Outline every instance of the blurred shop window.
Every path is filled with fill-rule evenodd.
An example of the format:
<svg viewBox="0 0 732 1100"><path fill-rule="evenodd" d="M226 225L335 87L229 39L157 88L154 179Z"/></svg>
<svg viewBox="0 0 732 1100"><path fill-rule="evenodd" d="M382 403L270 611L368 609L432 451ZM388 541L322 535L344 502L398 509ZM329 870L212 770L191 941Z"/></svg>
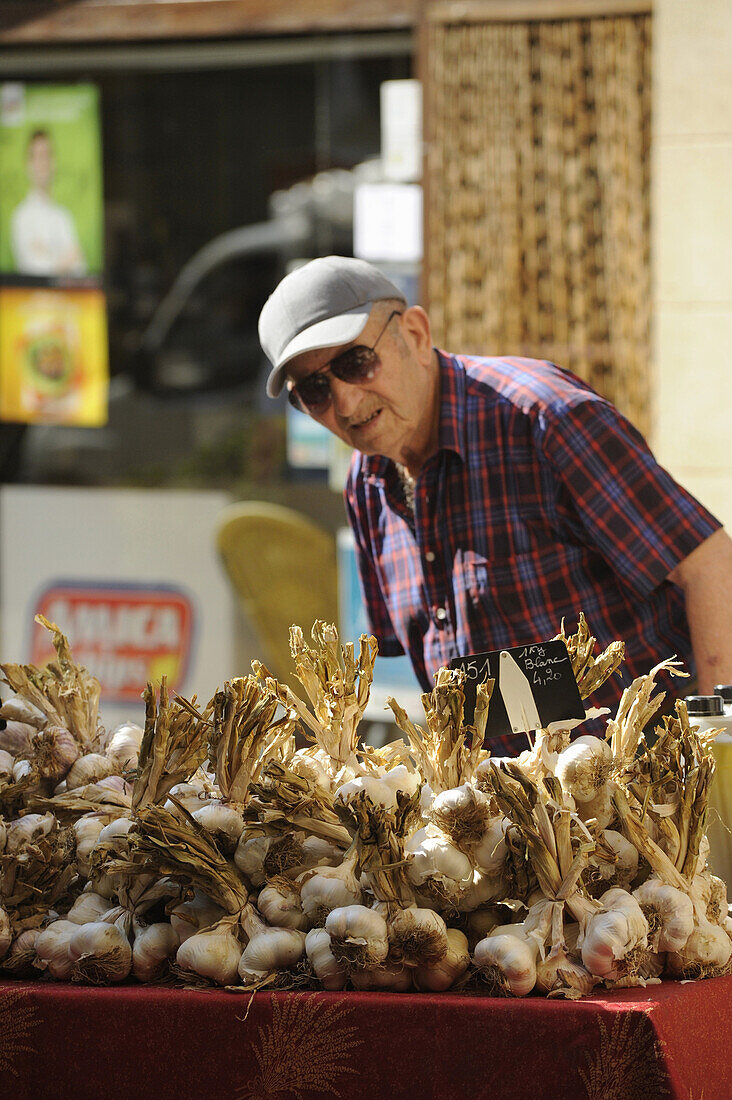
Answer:
<svg viewBox="0 0 732 1100"><path fill-rule="evenodd" d="M193 68L189 71L135 67L133 45L129 64L53 73L57 80L89 79L99 86L102 109L106 238L105 248L111 380L108 425L98 429L1 426L0 481L78 485L218 488L240 497L255 495L286 505L303 490L285 459L285 404L264 398L264 362L255 331L259 310L289 262L298 257L352 250L352 181L355 169L363 179L380 149L380 87L384 81L410 76L411 52L357 53L256 66ZM334 531L342 520L342 503L321 479L308 488L309 514ZM48 79L39 61L39 71L15 74L23 81ZM253 247L225 250L236 239L253 241ZM277 237L284 220L300 230Z"/></svg>

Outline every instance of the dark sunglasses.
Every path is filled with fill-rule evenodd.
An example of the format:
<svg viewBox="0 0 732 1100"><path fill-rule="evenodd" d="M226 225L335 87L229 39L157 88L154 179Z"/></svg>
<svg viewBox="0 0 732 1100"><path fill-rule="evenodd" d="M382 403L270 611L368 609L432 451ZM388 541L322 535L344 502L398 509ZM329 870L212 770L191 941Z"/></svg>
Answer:
<svg viewBox="0 0 732 1100"><path fill-rule="evenodd" d="M380 365L380 360L375 348L394 316L401 316L404 311L394 310L389 316L372 346L358 345L350 348L343 352L317 371L312 373L291 386L288 390L288 398L293 407L308 413L322 414L329 406L331 399L330 373L339 380L348 384L359 384L374 379Z"/></svg>

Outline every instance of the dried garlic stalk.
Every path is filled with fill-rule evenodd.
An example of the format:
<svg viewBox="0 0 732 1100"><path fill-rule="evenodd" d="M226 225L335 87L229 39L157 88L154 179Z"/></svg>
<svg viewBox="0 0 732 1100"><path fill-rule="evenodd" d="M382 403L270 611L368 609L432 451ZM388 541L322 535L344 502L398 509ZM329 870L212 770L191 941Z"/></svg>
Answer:
<svg viewBox="0 0 732 1100"><path fill-rule="evenodd" d="M681 670L681 662L675 659L668 659L659 663L647 674L637 678L624 690L615 718L608 721L605 737L610 741L616 772L621 773L633 760L643 736L643 732L660 707L665 697L666 692L659 692L652 696L656 678L661 671L666 671L675 676L684 677L689 675Z"/></svg>
<svg viewBox="0 0 732 1100"><path fill-rule="evenodd" d="M247 888L224 857L220 853L205 829L181 806L174 813L156 804L150 804L139 812L129 836L131 842L129 859L111 864L109 869L116 875L146 874L151 871L156 871L186 885L197 888L231 915L240 913L248 900Z"/></svg>
<svg viewBox="0 0 732 1100"><path fill-rule="evenodd" d="M577 632L569 637L565 632L564 619L560 631L554 639L565 641L581 697L585 699L605 682L619 667L624 657L625 645L620 641L612 642L597 659L592 656L597 639L590 634L584 614L580 611Z"/></svg>
<svg viewBox="0 0 732 1100"><path fill-rule="evenodd" d="M58 658L42 668L32 665L0 664L4 681L21 697L44 713L51 724L63 726L69 730L85 753L95 751L99 744L98 709L101 687L99 681L88 673L86 669L74 663L68 641L57 625L38 614L35 621L53 633L53 643Z"/></svg>
<svg viewBox="0 0 732 1100"><path fill-rule="evenodd" d="M246 803L251 786L260 780L265 769L271 761L286 761L295 751L294 732L297 722L297 713L293 707L289 707L286 714L275 722L275 714L280 704L276 695L252 676L228 681L214 697L209 759L213 766L222 797L227 802Z"/></svg>
<svg viewBox="0 0 732 1100"><path fill-rule="evenodd" d="M391 914L414 903L414 891L406 875L407 858L404 851L404 840L420 824L419 791L412 797L398 791L394 810L372 802L365 790L347 804L343 811L354 832L360 872L368 875L369 888L378 902L388 903Z"/></svg>
<svg viewBox="0 0 732 1100"><path fill-rule="evenodd" d="M208 732L212 703L208 704L203 713L197 711L195 695L191 703L181 697L171 704L168 695L166 677L162 677L158 707L154 686L148 682L144 694L146 709L145 728L139 754L137 772L133 788L131 802L132 811L136 813L153 803L163 803L174 786L187 780L195 773L206 757Z"/></svg>
<svg viewBox="0 0 732 1100"><path fill-rule="evenodd" d="M106 814L113 818L129 815L131 808L131 795L123 791L118 791L95 782L52 797L34 797L28 800L28 809L51 810L60 821L73 821L85 814L92 812Z"/></svg>
<svg viewBox="0 0 732 1100"><path fill-rule="evenodd" d="M262 781L252 786L246 813L247 822L254 822L264 835L282 835L299 829L311 836L316 836L329 841L344 849L350 846L351 838L335 810L332 793L309 783L307 779L276 761L271 761L266 767Z"/></svg>
<svg viewBox="0 0 732 1100"><path fill-rule="evenodd" d="M368 702L378 648L375 638L361 635L357 660L353 643L341 645L336 627L317 620L312 629L313 647L306 644L300 627L292 626L290 630L290 648L295 664L295 671L311 703L314 713L287 687L273 680L260 662L252 662L257 679L263 680L285 706L295 710L312 738L331 760L335 773L346 766L359 770L356 755L359 740L358 727Z"/></svg>
<svg viewBox="0 0 732 1100"><path fill-rule="evenodd" d="M49 910L68 897L69 889L77 877L77 869L73 857L74 845L70 830L60 828L55 822L50 832L26 844L20 851L0 855L0 904L8 913L16 933L41 924L47 916Z"/></svg>
<svg viewBox="0 0 732 1100"><path fill-rule="evenodd" d="M426 730L412 723L405 712L392 696L386 700L393 712L397 725L406 733L413 758L420 773L435 793L454 788L471 780L478 765L486 757L482 747L490 700L495 681L489 680L477 686L474 726L463 725L465 695L463 689L465 674L460 670L441 668L436 675L436 685L432 692L423 694L422 700L427 726Z"/></svg>

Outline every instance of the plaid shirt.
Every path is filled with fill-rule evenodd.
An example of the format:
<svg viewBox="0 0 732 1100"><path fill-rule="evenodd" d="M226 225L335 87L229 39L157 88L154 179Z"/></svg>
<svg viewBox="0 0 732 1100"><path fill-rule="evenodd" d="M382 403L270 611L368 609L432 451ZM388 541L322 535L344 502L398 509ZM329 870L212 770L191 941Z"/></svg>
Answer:
<svg viewBox="0 0 732 1100"><path fill-rule="evenodd" d="M614 407L573 374L545 361L510 358L479 359L440 353L441 407L438 450L425 464L417 480L413 514L407 506L396 464L383 457L354 454L345 493L368 615L382 655L408 654L424 691L432 689L434 672L456 656L546 640L558 633L562 618L571 633L582 610L601 648L619 638L627 644L622 671L591 696L590 704L615 708L624 687L660 660L676 654L695 672L682 591L666 579L669 572L721 525L658 465L641 436ZM524 739L501 739L490 748L514 754L525 747ZM674 693L674 681L660 677L658 685Z"/></svg>

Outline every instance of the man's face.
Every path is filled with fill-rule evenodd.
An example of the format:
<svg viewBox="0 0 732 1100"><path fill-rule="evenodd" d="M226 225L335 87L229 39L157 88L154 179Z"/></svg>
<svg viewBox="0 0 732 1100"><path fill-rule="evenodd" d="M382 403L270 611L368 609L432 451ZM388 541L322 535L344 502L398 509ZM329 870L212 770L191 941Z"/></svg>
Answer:
<svg viewBox="0 0 732 1100"><path fill-rule="evenodd" d="M331 394L331 402L324 413L312 416L350 446L368 455L379 454L410 465L409 457L421 451L423 438L429 434L433 416L432 358L411 334L409 316L403 314L392 318L377 343L376 352L380 362L373 378L358 384L344 383L328 372ZM348 348L359 345L373 346L392 308L391 304L379 303L372 311L367 324L358 338L349 344L303 353L287 365L288 378L295 383L311 373L322 369L336 356Z"/></svg>
<svg viewBox="0 0 732 1100"><path fill-rule="evenodd" d="M28 174L33 186L38 188L47 189L52 181L54 168L54 162L53 151L49 139L44 136L38 136L31 143L28 150Z"/></svg>

